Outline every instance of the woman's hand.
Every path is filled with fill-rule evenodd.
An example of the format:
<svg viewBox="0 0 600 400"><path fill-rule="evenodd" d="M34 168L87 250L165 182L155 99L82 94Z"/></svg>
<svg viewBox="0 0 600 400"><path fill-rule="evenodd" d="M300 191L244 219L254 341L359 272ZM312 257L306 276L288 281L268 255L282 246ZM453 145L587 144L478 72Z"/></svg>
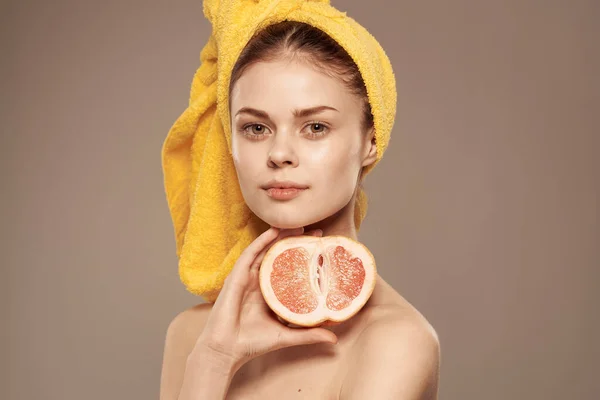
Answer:
<svg viewBox="0 0 600 400"><path fill-rule="evenodd" d="M303 228L288 230L281 230L272 227L257 238L243 251L226 280L211 311L203 331L197 342L191 357L197 352L204 355L208 352L212 358L216 357L220 361L236 369L251 359L272 351L291 346L324 342L337 343L337 338L335 334L323 328L290 328L281 323L267 305L262 295L259 284L259 267L268 249L279 240L285 237L303 234ZM315 236L323 235L321 230L306 233Z"/></svg>

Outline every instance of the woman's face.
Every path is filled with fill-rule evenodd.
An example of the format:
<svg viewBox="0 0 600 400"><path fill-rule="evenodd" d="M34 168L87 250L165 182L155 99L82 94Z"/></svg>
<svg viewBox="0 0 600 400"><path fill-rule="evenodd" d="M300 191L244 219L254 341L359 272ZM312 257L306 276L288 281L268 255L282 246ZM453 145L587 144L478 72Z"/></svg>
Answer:
<svg viewBox="0 0 600 400"><path fill-rule="evenodd" d="M310 225L330 216L344 208L353 198L361 168L376 160L375 145L371 143L372 131L366 135L361 132L362 108L358 97L350 93L339 80L319 72L303 63L294 61L259 62L247 68L232 89L230 98L231 108L232 154L243 197L251 210L266 223L279 228L291 228ZM293 182L304 187L296 196L290 199L281 199L264 187L272 180Z"/></svg>

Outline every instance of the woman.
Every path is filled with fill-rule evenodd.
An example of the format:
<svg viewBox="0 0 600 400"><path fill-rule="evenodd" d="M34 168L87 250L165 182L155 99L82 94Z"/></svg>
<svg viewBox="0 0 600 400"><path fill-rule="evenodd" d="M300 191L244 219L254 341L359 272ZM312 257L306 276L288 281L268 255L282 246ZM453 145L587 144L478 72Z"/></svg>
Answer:
<svg viewBox="0 0 600 400"><path fill-rule="evenodd" d="M437 399L439 347L435 332L423 316L379 276L371 298L357 315L341 324L305 329L293 329L281 324L267 306L258 287L258 269L266 251L278 240L291 235L343 235L357 240L356 203L365 169L378 159L372 111L364 82L357 66L345 50L327 34L309 24L287 21L269 25L258 32L243 49L231 73L228 108L231 126L231 154L243 198L250 210L270 227L244 249L225 281L214 304L201 304L178 315L170 324L166 340L161 381L161 400L224 399ZM289 199L278 198L268 189L285 181L303 189Z"/></svg>

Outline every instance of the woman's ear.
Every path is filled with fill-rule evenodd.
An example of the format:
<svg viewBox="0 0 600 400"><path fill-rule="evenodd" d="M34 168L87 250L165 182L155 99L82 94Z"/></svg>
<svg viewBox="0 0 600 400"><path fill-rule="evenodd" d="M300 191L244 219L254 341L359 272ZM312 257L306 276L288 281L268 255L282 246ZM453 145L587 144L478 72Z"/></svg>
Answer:
<svg viewBox="0 0 600 400"><path fill-rule="evenodd" d="M364 148L365 149L364 153L362 166L364 167L371 164L376 160L377 156L377 152L376 139L374 133L374 127L371 127L369 131L365 137Z"/></svg>

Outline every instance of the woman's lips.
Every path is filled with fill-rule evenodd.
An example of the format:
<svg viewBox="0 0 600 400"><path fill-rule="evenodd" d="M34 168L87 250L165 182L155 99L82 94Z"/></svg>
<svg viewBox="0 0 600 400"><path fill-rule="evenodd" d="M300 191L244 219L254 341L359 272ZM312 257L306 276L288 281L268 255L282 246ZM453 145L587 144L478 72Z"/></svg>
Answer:
<svg viewBox="0 0 600 400"><path fill-rule="evenodd" d="M298 196L302 192L307 189L293 188L269 188L265 189L268 196L278 200L285 200L292 199Z"/></svg>

